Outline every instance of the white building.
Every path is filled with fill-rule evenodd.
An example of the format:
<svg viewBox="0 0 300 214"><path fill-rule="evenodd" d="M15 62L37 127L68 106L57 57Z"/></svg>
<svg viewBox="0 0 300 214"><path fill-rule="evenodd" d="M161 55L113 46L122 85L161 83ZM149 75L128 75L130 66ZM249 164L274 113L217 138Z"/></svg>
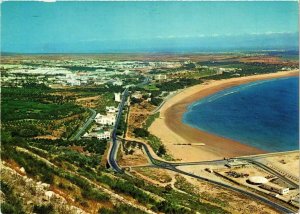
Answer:
<svg viewBox="0 0 300 214"><path fill-rule="evenodd" d="M289 188L283 187L280 186L273 183L267 182L269 183L265 183L259 186L262 188L273 192L274 192L278 193L282 195L287 194L289 192Z"/></svg>
<svg viewBox="0 0 300 214"><path fill-rule="evenodd" d="M230 168L239 167L245 166L249 165L249 163L235 159L230 159L232 160L228 160L228 162L224 165Z"/></svg>
<svg viewBox="0 0 300 214"><path fill-rule="evenodd" d="M90 137L90 135L86 132L82 137L86 138Z"/></svg>
<svg viewBox="0 0 300 214"><path fill-rule="evenodd" d="M155 75L154 78L156 80L166 80L167 79L167 75L163 74L157 74L159 75Z"/></svg>
<svg viewBox="0 0 300 214"><path fill-rule="evenodd" d="M124 83L120 80L117 80L113 82L113 85L116 86L122 86L123 84Z"/></svg>
<svg viewBox="0 0 300 214"><path fill-rule="evenodd" d="M135 91L132 95L133 98L137 99L141 99L142 97L142 93L139 91Z"/></svg>
<svg viewBox="0 0 300 214"><path fill-rule="evenodd" d="M109 140L110 138L110 132L108 131L103 131L98 133L97 134L97 138L102 140L103 139Z"/></svg>
<svg viewBox="0 0 300 214"><path fill-rule="evenodd" d="M114 93L116 103L117 102L121 102L121 93Z"/></svg>
<svg viewBox="0 0 300 214"><path fill-rule="evenodd" d="M80 80L74 79L68 79L67 82L69 84L72 86L77 86L81 85L81 84Z"/></svg>
<svg viewBox="0 0 300 214"><path fill-rule="evenodd" d="M106 109L107 112L110 113L114 113L118 112L118 108L117 108L113 106L107 106Z"/></svg>
<svg viewBox="0 0 300 214"><path fill-rule="evenodd" d="M96 123L103 125L114 125L115 123L115 115L110 114L108 115L102 115L99 113L98 113L95 118Z"/></svg>

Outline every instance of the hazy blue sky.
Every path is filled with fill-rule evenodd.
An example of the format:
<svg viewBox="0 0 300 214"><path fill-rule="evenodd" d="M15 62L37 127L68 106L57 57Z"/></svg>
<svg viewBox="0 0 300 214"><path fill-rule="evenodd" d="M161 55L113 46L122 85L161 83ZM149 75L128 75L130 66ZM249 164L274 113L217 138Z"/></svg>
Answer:
<svg viewBox="0 0 300 214"><path fill-rule="evenodd" d="M298 2L292 2L58 2L54 3L32 2L4 2L2 6L2 42L2 51L9 52L90 52L155 51L190 50L215 49L219 46L223 48L229 47L234 48L246 47L248 42L253 46L258 48L262 45L268 47L268 45L280 48L297 46L298 18Z"/></svg>

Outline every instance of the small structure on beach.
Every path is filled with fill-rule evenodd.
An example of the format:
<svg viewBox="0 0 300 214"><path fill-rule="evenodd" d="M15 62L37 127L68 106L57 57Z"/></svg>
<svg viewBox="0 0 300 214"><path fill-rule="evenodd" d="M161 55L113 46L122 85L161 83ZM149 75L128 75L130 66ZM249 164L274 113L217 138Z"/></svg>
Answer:
<svg viewBox="0 0 300 214"><path fill-rule="evenodd" d="M263 184L268 183L268 179L264 178L266 177L260 176L252 176L248 178L249 183L256 185L260 185Z"/></svg>
<svg viewBox="0 0 300 214"><path fill-rule="evenodd" d="M249 163L245 161L241 161L236 159L229 159L227 163L224 165L230 168L236 167L240 167L249 165Z"/></svg>
<svg viewBox="0 0 300 214"><path fill-rule="evenodd" d="M270 182L266 182L268 183L265 183L259 186L262 188L273 192L278 193L282 195L287 194L289 192L289 188L285 187L282 187L276 184Z"/></svg>

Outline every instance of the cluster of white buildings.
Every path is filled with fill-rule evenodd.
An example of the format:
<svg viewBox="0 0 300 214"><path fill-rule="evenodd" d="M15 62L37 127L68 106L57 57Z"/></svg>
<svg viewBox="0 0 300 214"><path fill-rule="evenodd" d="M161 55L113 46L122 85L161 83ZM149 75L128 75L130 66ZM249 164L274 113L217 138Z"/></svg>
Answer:
<svg viewBox="0 0 300 214"><path fill-rule="evenodd" d="M25 84L29 83L33 83L44 84L51 87L64 86L72 86L89 85L93 84L96 85L111 84L115 86L123 86L123 81L119 78L114 77L117 75L121 75L130 74L132 71L122 72L114 70L107 71L106 69L96 69L96 71L87 71L83 72L79 71L72 71L66 68L58 67L37 67L39 68L24 66L15 67L13 66L6 66L0 68L6 72L2 72L2 76L1 80L2 86L17 86L21 87Z"/></svg>
<svg viewBox="0 0 300 214"><path fill-rule="evenodd" d="M106 125L113 126L115 123L115 115L111 114L103 115L99 113L98 113L95 118L96 123L102 125Z"/></svg>
<svg viewBox="0 0 300 214"><path fill-rule="evenodd" d="M115 123L116 115L118 111L118 108L117 108L113 106L109 106L107 107L106 108L106 115L101 115L103 114L98 113L95 118L95 122L100 125L102 125L113 126Z"/></svg>
<svg viewBox="0 0 300 214"><path fill-rule="evenodd" d="M126 75L133 76L138 75L142 71L148 71L155 68L174 68L179 67L183 64L180 62L164 61L131 61L127 60L117 61L93 59L79 59L43 60L24 60L19 64L13 64L5 63L0 66L1 71L2 77L2 86L13 86L21 87L27 83L33 83L44 84L51 87L70 86L111 84L117 86L121 86L124 84L122 80L121 76ZM166 75L159 75L154 78L157 80L163 80L167 79Z"/></svg>
<svg viewBox="0 0 300 214"><path fill-rule="evenodd" d="M83 135L84 138L96 138L102 140L102 139L109 140L111 137L111 132L112 126L116 125L115 124L116 116L118 112L118 108L117 108L113 106L106 106L106 114L102 114L100 113L96 114L96 116L94 120L96 124L97 125L94 125L91 132L88 132Z"/></svg>
<svg viewBox="0 0 300 214"><path fill-rule="evenodd" d="M106 139L104 140L109 140L111 136L111 135L110 131L99 130L99 131L94 132L90 133L86 133L82 136L85 137L94 137L101 140Z"/></svg>
<svg viewBox="0 0 300 214"><path fill-rule="evenodd" d="M177 67L178 67L182 64L179 62L159 61L116 61L106 61L107 65L108 65L111 67L119 69L143 69L147 68L150 69L158 67L170 68Z"/></svg>
<svg viewBox="0 0 300 214"><path fill-rule="evenodd" d="M85 137L94 137L100 139L104 139L109 140L111 136L110 127L115 125L116 116L118 112L118 108L117 108L113 106L107 106L106 109L106 115L105 115L98 113L95 118L95 121L97 125L97 127L93 129L94 130L90 133L86 133L82 136Z"/></svg>

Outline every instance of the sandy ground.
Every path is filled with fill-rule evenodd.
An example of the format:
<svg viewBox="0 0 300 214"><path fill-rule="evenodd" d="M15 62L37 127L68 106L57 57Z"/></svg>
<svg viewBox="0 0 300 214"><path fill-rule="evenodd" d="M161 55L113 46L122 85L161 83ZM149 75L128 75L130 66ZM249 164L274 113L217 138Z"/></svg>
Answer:
<svg viewBox="0 0 300 214"><path fill-rule="evenodd" d="M282 154L280 153L276 156L272 156L262 159L262 162L267 162L267 163L272 165L275 169L277 169L282 172L293 176L299 180L300 175L299 174L300 165L299 158L300 157L299 152L296 151L296 152L286 154Z"/></svg>
<svg viewBox="0 0 300 214"><path fill-rule="evenodd" d="M294 70L292 71L286 71L275 73L251 76L234 78L222 80L210 81L203 84L194 86L186 89L168 100L160 110L160 118L156 119L149 129L150 132L160 138L165 145L168 151L175 159L185 161L193 161L210 160L247 155L264 153L264 151L248 146L244 144L196 129L182 123L181 120L183 114L186 110L188 105L193 102L217 92L237 85L248 83L253 81L299 75L299 70ZM190 143L194 145L174 145L177 144L187 144ZM206 145L201 147L199 143L203 143ZM196 146L197 142L199 146Z"/></svg>

